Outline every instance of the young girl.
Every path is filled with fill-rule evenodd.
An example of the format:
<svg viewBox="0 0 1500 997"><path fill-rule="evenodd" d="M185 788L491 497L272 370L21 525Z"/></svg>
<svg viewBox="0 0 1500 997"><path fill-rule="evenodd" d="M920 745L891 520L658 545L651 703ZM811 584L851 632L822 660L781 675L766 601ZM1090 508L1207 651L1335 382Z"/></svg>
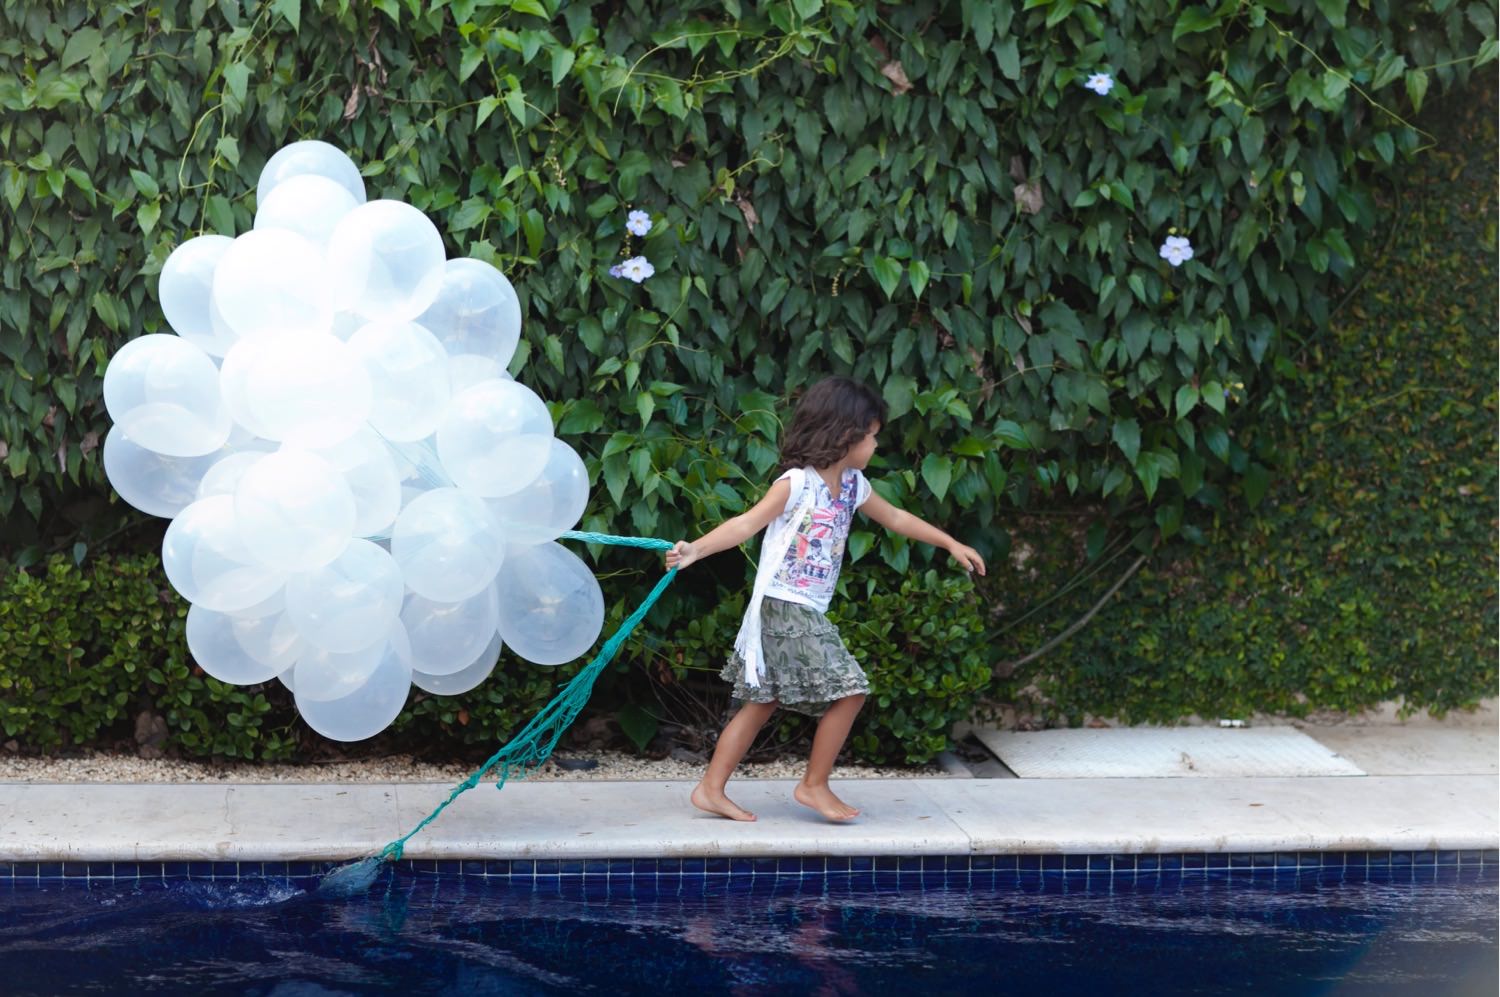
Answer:
<svg viewBox="0 0 1500 997"><path fill-rule="evenodd" d="M778 705L819 719L805 775L793 791L795 799L833 821L845 821L860 813L837 798L827 785L830 772L869 690L866 676L824 614L834 591L854 510L898 534L946 549L965 570L986 571L979 553L914 515L898 509L873 492L862 472L873 455L887 409L878 395L861 384L837 376L816 384L800 399L781 446L782 472L759 503L693 542L679 541L666 555L666 566L683 568L766 530L753 592L735 648L721 675L735 684L733 696L744 704L721 732L710 766L690 797L697 808L738 821L754 821L755 816L727 799L725 786L756 734Z"/></svg>

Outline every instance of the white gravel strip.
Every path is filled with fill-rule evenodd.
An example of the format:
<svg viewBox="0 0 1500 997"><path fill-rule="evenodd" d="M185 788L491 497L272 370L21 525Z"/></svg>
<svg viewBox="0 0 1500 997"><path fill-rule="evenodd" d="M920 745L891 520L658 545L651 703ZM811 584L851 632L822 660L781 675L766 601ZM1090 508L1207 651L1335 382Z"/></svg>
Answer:
<svg viewBox="0 0 1500 997"><path fill-rule="evenodd" d="M30 758L0 754L0 783L331 783L354 784L395 783L456 783L471 774L475 765L420 763L405 754L378 759L297 765L283 764L215 763L159 759L149 760L123 754L93 753L74 758ZM699 779L706 764L672 759L652 760L609 751L574 751L556 756L570 761L594 760L597 767L580 770L564 769L551 759L527 781L661 781ZM888 778L943 778L946 774L937 766L916 766L904 768L839 765L831 773L834 779ZM800 778L806 760L792 758L769 763L742 764L734 778L763 779Z"/></svg>

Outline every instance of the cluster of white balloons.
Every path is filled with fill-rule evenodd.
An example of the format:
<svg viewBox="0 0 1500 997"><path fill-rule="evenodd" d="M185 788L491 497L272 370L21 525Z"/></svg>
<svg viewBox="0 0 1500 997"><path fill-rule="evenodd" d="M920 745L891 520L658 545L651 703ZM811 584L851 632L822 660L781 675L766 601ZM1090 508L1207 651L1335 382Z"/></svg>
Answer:
<svg viewBox="0 0 1500 997"><path fill-rule="evenodd" d="M235 238L204 234L174 250L161 272L159 300L174 334L146 334L126 344L107 365L103 397L114 424L103 445L104 468L121 498L147 513L172 519L162 546L165 575L190 605L186 630L190 651L205 672L228 683L251 684L281 678L309 726L330 739L353 742L376 734L398 717L412 685L445 696L473 689L491 673L504 645L529 662L556 666L586 653L603 629L603 593L587 564L555 541L580 520L589 494L586 470L577 453L556 438L543 400L505 372L519 341L521 310L512 286L494 266L472 259L446 260L440 233L419 209L396 200L367 201L362 178L349 156L327 143L303 140L277 151L259 177L254 229Z"/></svg>

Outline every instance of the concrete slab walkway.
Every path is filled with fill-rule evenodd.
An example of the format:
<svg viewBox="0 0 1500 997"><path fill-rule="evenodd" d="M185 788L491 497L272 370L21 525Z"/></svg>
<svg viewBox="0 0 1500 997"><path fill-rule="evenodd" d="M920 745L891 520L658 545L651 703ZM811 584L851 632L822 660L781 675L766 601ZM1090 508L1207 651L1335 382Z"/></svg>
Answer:
<svg viewBox="0 0 1500 997"><path fill-rule="evenodd" d="M699 813L688 804L689 782L515 782L497 792L488 783L464 794L406 846L407 858L559 858L1317 851L1494 849L1500 846L1500 793L1491 774L1227 779L952 779L847 781L835 787L864 813L850 824L833 825L791 800L792 781L770 780L730 783L735 800L761 817L755 823L738 823ZM371 854L414 827L449 794L447 785L11 784L0 784L0 861L261 861L340 860Z"/></svg>

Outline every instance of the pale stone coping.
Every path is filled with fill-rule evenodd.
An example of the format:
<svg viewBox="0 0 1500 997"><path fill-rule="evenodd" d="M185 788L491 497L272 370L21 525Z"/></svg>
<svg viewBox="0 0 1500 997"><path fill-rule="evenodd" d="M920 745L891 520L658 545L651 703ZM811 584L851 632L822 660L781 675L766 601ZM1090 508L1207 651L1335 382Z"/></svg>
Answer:
<svg viewBox="0 0 1500 997"><path fill-rule="evenodd" d="M738 823L699 813L688 804L691 781L607 783L508 783L500 793L487 783L461 795L439 818L406 844L406 858L599 858L1308 851L1463 850L1500 848L1500 793L1491 775L1225 779L863 780L833 787L864 813L849 824L831 824L791 800L791 779L731 782L731 797L761 817L754 823ZM371 854L413 828L450 794L453 786L430 784L124 784L0 784L0 861L269 861L344 860Z"/></svg>

